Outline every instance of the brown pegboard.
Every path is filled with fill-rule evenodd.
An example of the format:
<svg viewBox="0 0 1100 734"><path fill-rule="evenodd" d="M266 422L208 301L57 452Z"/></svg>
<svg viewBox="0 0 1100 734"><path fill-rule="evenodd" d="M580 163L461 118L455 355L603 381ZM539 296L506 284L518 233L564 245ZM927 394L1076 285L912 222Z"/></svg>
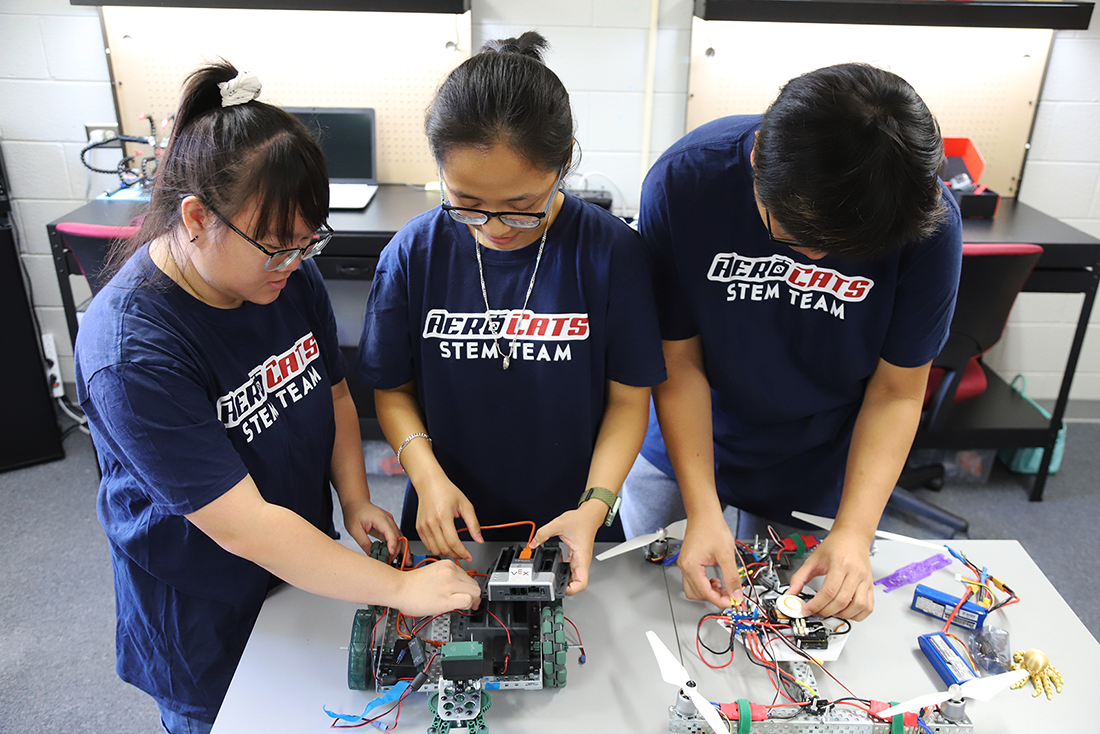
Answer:
<svg viewBox="0 0 1100 734"><path fill-rule="evenodd" d="M379 179L422 183L434 179L435 170L423 131L423 113L444 76L470 55L470 12L460 15L401 13L103 7L102 14L123 133L148 135L148 126L137 118L144 112L152 112L158 122L177 107L180 88L187 74L204 61L224 57L239 69L256 72L264 85L261 100L284 106L369 107L376 109Z"/></svg>
<svg viewBox="0 0 1100 734"><path fill-rule="evenodd" d="M1004 196L1014 196L1036 107L1053 31L1040 29L995 29L708 21L693 19L687 130L724 115L762 113L787 80L807 71L836 63L862 61L896 72L912 84L935 115L945 137L971 137L987 161L981 181Z"/></svg>

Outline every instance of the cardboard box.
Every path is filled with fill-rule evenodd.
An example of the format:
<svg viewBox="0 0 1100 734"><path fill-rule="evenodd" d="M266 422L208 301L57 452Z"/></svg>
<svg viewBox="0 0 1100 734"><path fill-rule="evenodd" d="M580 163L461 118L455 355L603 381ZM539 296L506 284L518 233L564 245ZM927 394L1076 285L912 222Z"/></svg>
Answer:
<svg viewBox="0 0 1100 734"><path fill-rule="evenodd" d="M959 205L962 217L973 219L988 219L993 217L999 203L999 195L994 191L980 184L980 177L985 165L984 159L970 138L944 138L944 145L946 160L938 175L946 182L965 172L976 186L972 191L952 189L952 193Z"/></svg>

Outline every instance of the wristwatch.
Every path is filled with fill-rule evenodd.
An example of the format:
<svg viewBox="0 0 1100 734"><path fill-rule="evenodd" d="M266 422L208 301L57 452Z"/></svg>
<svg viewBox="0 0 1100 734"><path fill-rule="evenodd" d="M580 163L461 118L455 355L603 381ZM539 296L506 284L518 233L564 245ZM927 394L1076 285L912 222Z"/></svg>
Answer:
<svg viewBox="0 0 1100 734"><path fill-rule="evenodd" d="M578 508L590 499L596 499L606 504L609 509L603 522L603 526L610 527L612 524L621 504L622 498L604 487L590 487L582 495L578 503Z"/></svg>

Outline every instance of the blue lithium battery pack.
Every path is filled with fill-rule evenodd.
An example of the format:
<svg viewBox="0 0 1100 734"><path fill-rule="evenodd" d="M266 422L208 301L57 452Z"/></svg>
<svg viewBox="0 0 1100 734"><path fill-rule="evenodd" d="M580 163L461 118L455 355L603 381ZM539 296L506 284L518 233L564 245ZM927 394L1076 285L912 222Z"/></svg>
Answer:
<svg viewBox="0 0 1100 734"><path fill-rule="evenodd" d="M955 597L943 592L918 584L915 589L911 609L939 619L946 620L959 602L960 597ZM982 606L966 601L952 620L952 624L968 629L979 629L983 626L988 610Z"/></svg>
<svg viewBox="0 0 1100 734"><path fill-rule="evenodd" d="M978 677L976 673L967 660L956 648L944 633L940 632L918 636L918 641L920 648L946 685L961 684Z"/></svg>

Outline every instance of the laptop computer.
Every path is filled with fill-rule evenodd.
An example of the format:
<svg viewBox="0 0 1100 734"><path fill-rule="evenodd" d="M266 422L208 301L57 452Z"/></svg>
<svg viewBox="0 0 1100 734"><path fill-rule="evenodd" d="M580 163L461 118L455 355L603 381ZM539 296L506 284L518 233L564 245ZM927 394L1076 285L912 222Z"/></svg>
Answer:
<svg viewBox="0 0 1100 734"><path fill-rule="evenodd" d="M287 108L287 111L298 117L312 133L321 146L326 158L330 180L330 209L364 209L377 192L375 114L372 108Z"/></svg>

